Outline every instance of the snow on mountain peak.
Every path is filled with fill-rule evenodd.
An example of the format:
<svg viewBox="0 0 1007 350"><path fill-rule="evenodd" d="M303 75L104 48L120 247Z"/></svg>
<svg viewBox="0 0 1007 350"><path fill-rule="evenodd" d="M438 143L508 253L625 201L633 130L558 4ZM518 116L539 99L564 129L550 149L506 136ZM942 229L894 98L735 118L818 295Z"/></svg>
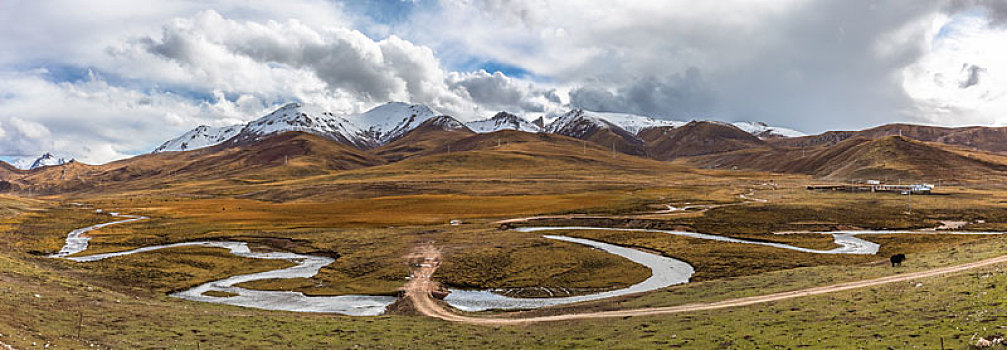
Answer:
<svg viewBox="0 0 1007 350"><path fill-rule="evenodd" d="M347 120L359 128L360 136L373 141L377 144L384 144L402 135L429 119L441 115L424 105L416 104L412 105L400 102L390 102L363 113L347 116Z"/></svg>
<svg viewBox="0 0 1007 350"><path fill-rule="evenodd" d="M10 164L17 168L25 170L29 170L49 166L54 166L66 164L74 161L74 158L56 156L48 152L33 160L30 158L23 158Z"/></svg>
<svg viewBox="0 0 1007 350"><path fill-rule="evenodd" d="M430 119L425 122L429 125L434 126L440 128L444 130L452 130L465 129L466 127L465 125L454 118L446 115L435 117Z"/></svg>
<svg viewBox="0 0 1007 350"><path fill-rule="evenodd" d="M576 137L584 132L588 127L595 126L601 128L610 128L614 126L624 130L634 135L641 130L649 127L668 126L677 127L685 124L684 122L655 119L648 117L624 113L596 112L579 109L574 109L562 115L547 126L545 131L551 133L556 133Z"/></svg>
<svg viewBox="0 0 1007 350"><path fill-rule="evenodd" d="M327 137L358 146L368 146L368 141L359 137L360 129L345 118L337 116L319 107L300 103L290 103L265 116L248 123L235 137L242 140L255 139L262 136L291 131L298 131L307 132Z"/></svg>
<svg viewBox="0 0 1007 350"><path fill-rule="evenodd" d="M161 145L153 153L191 150L216 145L234 138L238 142L254 140L267 135L290 131L302 131L333 139L363 149L372 148L394 140L424 123L442 115L424 105L399 102L389 102L362 113L346 116L337 116L317 106L296 102L287 104L268 114L247 124L224 127L200 126ZM450 117L433 120L436 126L446 129L468 128L477 133L487 133L506 129L530 132L545 132L580 138L601 129L610 129L631 138L645 128L656 127L681 127L685 122L658 119L626 113L596 112L574 109L557 117L546 126L541 116L535 123L507 112L500 112L490 118L463 124ZM768 126L764 123L744 122L722 123L732 125L760 138L805 136L800 132L785 128ZM58 163L58 160L43 160L40 164Z"/></svg>
<svg viewBox="0 0 1007 350"><path fill-rule="evenodd" d="M807 136L807 135L799 131L787 128L770 126L763 122L735 122L730 124L751 134L760 138L787 137L798 137Z"/></svg>
<svg viewBox="0 0 1007 350"><path fill-rule="evenodd" d="M639 133L640 130L651 127L658 127L665 126L678 127L686 124L685 122L669 120L656 119L649 117L631 114L623 113L597 112L588 112L609 122L614 124L635 135Z"/></svg>
<svg viewBox="0 0 1007 350"><path fill-rule="evenodd" d="M176 138L166 142L154 150L152 153L156 153L172 151L183 151L197 149L211 146L219 144L237 135L245 125L236 125L221 127L214 127L202 125L191 130Z"/></svg>
<svg viewBox="0 0 1007 350"><path fill-rule="evenodd" d="M335 115L319 107L298 102L293 102L285 105L266 115L247 124L220 128L200 126L175 139L169 141L152 152L193 150L222 143L232 138L239 142L259 139L263 136L292 131L299 131L315 134L345 143L362 149L374 147L391 141L418 126L423 122L440 115L425 105L412 105L400 102L391 102L374 108L366 112L344 117Z"/></svg>
<svg viewBox="0 0 1007 350"><path fill-rule="evenodd" d="M500 112L488 119L469 122L465 124L472 130L478 133L488 133L503 130L516 130L528 132L541 132L542 128L535 124L522 118L507 112Z"/></svg>
<svg viewBox="0 0 1007 350"><path fill-rule="evenodd" d="M546 132L551 133L560 134L568 136L577 137L585 133L588 129L596 127L603 128L609 128L612 124L595 116L588 114L583 109L574 109L558 117L546 127Z"/></svg>

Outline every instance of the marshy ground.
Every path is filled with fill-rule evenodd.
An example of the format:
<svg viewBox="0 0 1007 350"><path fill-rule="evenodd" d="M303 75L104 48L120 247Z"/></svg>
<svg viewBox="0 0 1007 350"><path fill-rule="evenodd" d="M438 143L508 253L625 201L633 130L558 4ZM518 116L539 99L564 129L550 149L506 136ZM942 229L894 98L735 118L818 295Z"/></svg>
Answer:
<svg viewBox="0 0 1007 350"><path fill-rule="evenodd" d="M572 175L564 178L514 172L447 174L361 171L294 181L265 180L260 184L180 185L173 189L33 199L2 197L0 234L0 316L0 341L22 348L49 343L65 348L97 347L187 348L270 347L399 348L422 346L456 348L492 345L502 347L701 347L705 348L794 347L934 347L942 336L948 345L962 347L975 334L995 333L1007 279L996 266L968 273L724 310L622 319L566 321L547 325L491 327L455 324L410 314L408 307L388 316L355 318L345 316L273 312L169 299L167 293L233 275L283 268L288 262L238 258L221 249L188 247L140 254L84 264L45 258L45 254L59 249L68 230L110 220L94 207L148 216L152 219L93 231L89 253L120 251L150 245L209 239L246 241L255 249L326 255L338 258L313 278L255 281L241 286L254 289L300 291L310 295L396 295L410 273L406 255L419 242L435 242L444 259L433 279L446 286L467 288L523 288L529 296L541 296L541 286L586 291L621 288L648 278L649 270L618 257L574 244L543 239L537 234L498 229L496 220L533 215L582 213L619 218L580 220L537 220L526 225L597 225L678 229L820 249L834 248L831 236L798 232L855 228L907 229L939 226L939 220L966 220L965 230L1007 230L1007 187L969 185L941 187L942 196L914 196L910 215L906 197L893 194L810 192L802 187L812 180L798 176L775 176L771 181L762 173L685 171L668 164L667 169ZM865 238L883 245L878 256L818 255L766 247L700 240L649 232L569 231L561 234L643 249L686 261L697 269L691 283L638 296L532 311L532 315L675 305L742 297L921 270L998 256L1007 245L1007 239L995 236L885 235ZM743 203L659 218L643 217L665 206ZM901 270L887 267L887 255L906 252L910 259ZM767 202L746 201L738 195L752 193Z"/></svg>

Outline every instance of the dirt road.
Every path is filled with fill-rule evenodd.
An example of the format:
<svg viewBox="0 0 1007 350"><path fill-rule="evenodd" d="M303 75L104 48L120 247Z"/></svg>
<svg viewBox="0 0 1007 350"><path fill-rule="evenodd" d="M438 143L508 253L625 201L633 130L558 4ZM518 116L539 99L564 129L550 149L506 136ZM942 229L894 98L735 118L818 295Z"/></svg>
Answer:
<svg viewBox="0 0 1007 350"><path fill-rule="evenodd" d="M724 207L742 205L753 203L768 203L767 199L751 198L755 193L753 189L746 193L737 195L744 201L740 202L720 204L689 205L679 210L666 210L650 212L638 214L612 215L574 214L554 215L546 215L515 218L496 221L493 224L509 224L548 219L555 220L592 219L666 219L685 216L696 216L703 215L710 210Z"/></svg>
<svg viewBox="0 0 1007 350"><path fill-rule="evenodd" d="M416 310L425 315L448 321L474 324L493 325L520 324L570 320L638 316L663 315L687 312L711 310L751 305L862 288L944 275L1007 262L1007 256L1003 256L964 264L911 273L907 273L879 278L763 295L708 303L694 303L675 306L609 311L580 313L522 318L486 317L476 317L460 315L449 310L431 296L431 292L438 290L439 286L430 279L440 263L440 253L431 243L416 247L413 261L424 261L414 269L410 281L405 287L407 298L411 299Z"/></svg>

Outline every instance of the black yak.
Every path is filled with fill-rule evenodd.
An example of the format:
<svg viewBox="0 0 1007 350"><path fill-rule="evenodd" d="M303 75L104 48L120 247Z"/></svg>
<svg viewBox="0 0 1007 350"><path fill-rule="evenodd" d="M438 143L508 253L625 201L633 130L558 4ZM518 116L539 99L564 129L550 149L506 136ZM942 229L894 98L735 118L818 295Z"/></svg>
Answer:
<svg viewBox="0 0 1007 350"><path fill-rule="evenodd" d="M897 266L901 266L901 263L906 260L906 255L905 254L900 254L902 253L891 256L890 260L893 267Z"/></svg>

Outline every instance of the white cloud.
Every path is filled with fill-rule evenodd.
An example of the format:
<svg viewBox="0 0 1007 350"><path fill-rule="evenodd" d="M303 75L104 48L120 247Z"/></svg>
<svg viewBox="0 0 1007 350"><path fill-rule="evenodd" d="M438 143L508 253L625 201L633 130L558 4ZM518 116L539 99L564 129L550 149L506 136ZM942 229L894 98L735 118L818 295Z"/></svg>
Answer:
<svg viewBox="0 0 1007 350"><path fill-rule="evenodd" d="M0 73L0 95L8 96L4 104L0 104L0 123L5 131L0 137L0 156L36 156L46 152L66 154L87 162L101 163L144 151L165 139L199 124L217 124L245 120L247 111L253 111L263 103L249 98L238 98L236 102L218 100L212 103L195 101L173 93L164 91L145 92L111 85L100 77L92 74L88 79L75 82L51 82L45 72L21 73ZM261 106L255 113L263 113Z"/></svg>
<svg viewBox="0 0 1007 350"><path fill-rule="evenodd" d="M976 12L976 6L987 6L990 19L1004 18L997 2L961 0L926 2L903 0L881 2L851 1L669 1L596 2L588 6L578 1L499 0L495 1L441 0L438 8L419 15L415 22L440 24L436 26L407 26L397 29L415 41L435 48L447 62L463 62L477 58L521 67L572 91L571 101L578 106L684 119L715 118L730 120L760 120L810 131L843 128L860 128L894 121L931 121L916 114L918 101L903 89L902 70L931 52L927 45L930 23L943 13ZM967 123L968 119L945 118L946 124ZM992 76L993 66L980 65ZM688 75L702 77L689 82Z"/></svg>
<svg viewBox="0 0 1007 350"><path fill-rule="evenodd" d="M451 72L447 80L451 89L461 96L471 101L485 114L503 110L511 110L515 112L541 113L554 111L561 107L561 102L557 97L554 89L549 89L543 84L536 84L506 76L499 71L491 74L483 70L475 72L465 73Z"/></svg>
<svg viewBox="0 0 1007 350"><path fill-rule="evenodd" d="M500 109L525 115L554 113L570 106L682 119L706 118L758 120L808 131L861 127L895 121L921 121L944 124L1007 124L1004 97L1007 30L1003 8L993 1L971 0L866 2L862 1L648 1L584 3L572 0L445 0L412 14L400 23L378 23L346 11L341 3L326 0L264 1L211 0L196 2L143 2L104 0L84 3L61 0L5 4L0 18L0 154L29 156L52 150L97 163L142 152L198 124L225 125L248 121L291 99L317 104L335 112L352 113L392 100L422 103L465 120L488 117ZM491 62L528 71L527 79L479 70L479 62ZM99 73L81 77L69 73L90 70Z"/></svg>
<svg viewBox="0 0 1007 350"><path fill-rule="evenodd" d="M518 98L483 106L461 85L480 76L445 71L433 50L393 35L377 41L348 26L344 17L330 16L333 21L264 20L255 15L232 19L213 9L196 11L193 15L160 20L160 30L125 30L113 40L101 39L102 47L72 48L51 53L37 52L41 56L55 53L72 54L81 49L80 62L59 62L73 67L84 66L100 72L75 81L42 68L25 71L9 68L0 84L0 94L12 102L0 105L0 120L8 130L28 122L49 129L51 133L5 132L0 144L6 156L29 156L52 151L92 162L103 162L145 151L162 141L199 124L228 125L255 119L280 104L295 100L316 104L338 113L354 113L391 100L424 103L462 119L477 119L496 112L488 107L523 112L525 108L541 110L543 104L527 102L524 98L544 100L541 92L532 93L531 85L512 78L497 76L502 83L501 88L519 91Z"/></svg>
<svg viewBox="0 0 1007 350"><path fill-rule="evenodd" d="M921 59L905 69L902 83L905 90L916 103L912 112L917 113L926 122L945 125L954 124L1007 125L1007 48L1003 43L1007 42L1007 31L989 25L985 18L967 15L937 18L931 30L933 34L927 44L929 50Z"/></svg>

